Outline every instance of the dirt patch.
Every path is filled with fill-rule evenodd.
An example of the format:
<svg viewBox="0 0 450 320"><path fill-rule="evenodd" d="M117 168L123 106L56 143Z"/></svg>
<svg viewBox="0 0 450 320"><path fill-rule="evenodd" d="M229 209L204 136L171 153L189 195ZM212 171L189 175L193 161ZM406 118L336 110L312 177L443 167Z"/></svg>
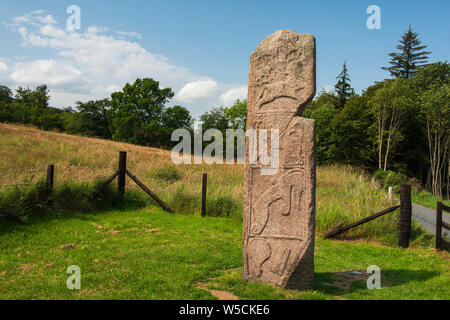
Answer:
<svg viewBox="0 0 450 320"><path fill-rule="evenodd" d="M62 250L74 249L78 246L75 244L65 244L67 245L63 245L58 248Z"/></svg>
<svg viewBox="0 0 450 320"><path fill-rule="evenodd" d="M28 272L34 268L34 265L26 265L22 267L22 273L24 273Z"/></svg>
<svg viewBox="0 0 450 320"><path fill-rule="evenodd" d="M156 232L160 230L159 228L154 228L156 229L150 229L146 230L146 233L152 233Z"/></svg>
<svg viewBox="0 0 450 320"><path fill-rule="evenodd" d="M219 300L231 301L232 300L239 300L239 297L229 292L225 291L221 291L212 289L208 289L208 287L209 283L206 283L202 282L197 285L196 288L208 291L211 295L215 297Z"/></svg>
<svg viewBox="0 0 450 320"><path fill-rule="evenodd" d="M361 271L348 271L346 272L337 272L332 274L332 277L334 281L332 283L328 283L324 282L325 285L339 288L340 289L345 293L347 293L351 291L351 287L353 283L360 280L361 281L367 281L367 280L370 276L371 275ZM344 299L346 299L342 297L338 297L336 298Z"/></svg>

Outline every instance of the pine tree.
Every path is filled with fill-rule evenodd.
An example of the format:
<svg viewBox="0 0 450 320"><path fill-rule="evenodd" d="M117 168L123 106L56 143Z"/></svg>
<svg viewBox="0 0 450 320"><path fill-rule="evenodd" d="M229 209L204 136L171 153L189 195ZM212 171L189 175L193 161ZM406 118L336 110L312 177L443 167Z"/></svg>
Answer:
<svg viewBox="0 0 450 320"><path fill-rule="evenodd" d="M335 92L337 93L339 101L339 106L342 110L343 109L346 102L350 97L354 95L354 90L355 89L351 88L350 82L351 82L348 72L348 69L345 61L341 72L336 79L338 79L338 81L336 85L335 86Z"/></svg>
<svg viewBox="0 0 450 320"><path fill-rule="evenodd" d="M397 53L390 53L389 55L391 58L389 67L382 67L382 69L390 72L391 76L396 78L400 77L410 79L418 69L427 63L429 57L427 56L432 52L424 51L428 46L422 45L418 37L420 35L412 30L410 25L408 31L404 33L397 48L401 52Z"/></svg>

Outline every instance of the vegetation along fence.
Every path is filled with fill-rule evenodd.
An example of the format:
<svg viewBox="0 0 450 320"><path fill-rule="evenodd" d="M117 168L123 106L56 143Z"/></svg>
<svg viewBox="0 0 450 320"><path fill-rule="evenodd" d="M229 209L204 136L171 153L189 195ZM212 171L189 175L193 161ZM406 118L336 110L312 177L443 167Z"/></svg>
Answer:
<svg viewBox="0 0 450 320"><path fill-rule="evenodd" d="M400 218L398 222L399 238L398 245L402 248L408 248L410 239L411 229L412 204L411 201L411 185L402 185L401 188L400 201L400 205L392 207L370 216L349 225L337 227L326 234L325 238L331 238L343 233L349 230L371 221L400 209Z"/></svg>
<svg viewBox="0 0 450 320"><path fill-rule="evenodd" d="M447 240L442 239L442 228L446 228L446 229L450 230L450 224L448 224L442 220L442 215L444 210L448 212L450 212L450 207L447 206L440 202L438 202L437 205L436 226L436 249L439 250L445 249L450 249L450 242L446 241Z"/></svg>
<svg viewBox="0 0 450 320"><path fill-rule="evenodd" d="M118 169L90 196L94 198L106 190L106 189L117 177L118 197L123 197L126 187L126 175L133 181L160 206L167 212L174 213L172 209L138 178L127 169L127 152L121 151L119 155ZM41 181L44 180L46 188L47 194L52 194L55 184L55 165L53 164L48 165L46 170L26 170L27 173L33 173L33 178L30 180L37 178ZM207 189L208 175L204 173L201 181L202 185L201 210L201 216L206 218L207 212ZM31 181L28 183L4 184L0 185L0 188L31 186L36 185Z"/></svg>

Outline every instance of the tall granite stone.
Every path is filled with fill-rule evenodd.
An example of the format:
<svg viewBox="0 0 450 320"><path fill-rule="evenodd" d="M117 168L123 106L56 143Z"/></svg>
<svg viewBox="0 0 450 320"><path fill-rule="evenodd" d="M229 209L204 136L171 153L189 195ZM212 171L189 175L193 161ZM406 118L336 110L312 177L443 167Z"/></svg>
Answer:
<svg viewBox="0 0 450 320"><path fill-rule="evenodd" d="M315 121L300 117L306 105L314 97L316 88L315 38L308 34L301 34L288 30L280 30L262 41L250 59L247 129L266 129L269 133L273 129L279 129L279 169L274 175L263 175L260 169L268 167L258 163L252 165L249 161L249 144L247 139L246 150L244 227L243 234L243 279L250 281L254 280L287 288L304 290L311 288L314 275L315 211Z"/></svg>

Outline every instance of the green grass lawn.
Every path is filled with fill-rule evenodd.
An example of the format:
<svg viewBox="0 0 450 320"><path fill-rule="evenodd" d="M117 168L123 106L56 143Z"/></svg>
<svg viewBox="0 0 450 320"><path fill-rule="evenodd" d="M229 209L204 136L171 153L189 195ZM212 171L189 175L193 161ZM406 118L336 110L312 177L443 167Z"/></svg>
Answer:
<svg viewBox="0 0 450 320"><path fill-rule="evenodd" d="M140 210L108 211L96 214L68 215L31 220L29 224L3 224L0 228L0 299L215 299L209 291L198 288L199 283L207 283L207 288L230 292L243 299L450 299L450 274L449 253L437 252L430 248L414 248L406 250L364 242L346 242L317 239L316 250L316 276L313 290L308 292L288 291L266 285L242 282L240 276L242 261L242 224L235 219L225 218L204 218L186 215L172 215L152 207ZM382 288L378 290L367 290L363 274L353 282L347 279L347 271L365 271L371 265L380 266L382 275ZM78 265L81 269L81 290L70 291L66 288L67 268L72 265Z"/></svg>
<svg viewBox="0 0 450 320"><path fill-rule="evenodd" d="M412 202L432 209L436 209L437 207L437 202L441 202L448 206L450 206L450 200L443 200L424 190L413 190L412 193L411 198L412 196Z"/></svg>

